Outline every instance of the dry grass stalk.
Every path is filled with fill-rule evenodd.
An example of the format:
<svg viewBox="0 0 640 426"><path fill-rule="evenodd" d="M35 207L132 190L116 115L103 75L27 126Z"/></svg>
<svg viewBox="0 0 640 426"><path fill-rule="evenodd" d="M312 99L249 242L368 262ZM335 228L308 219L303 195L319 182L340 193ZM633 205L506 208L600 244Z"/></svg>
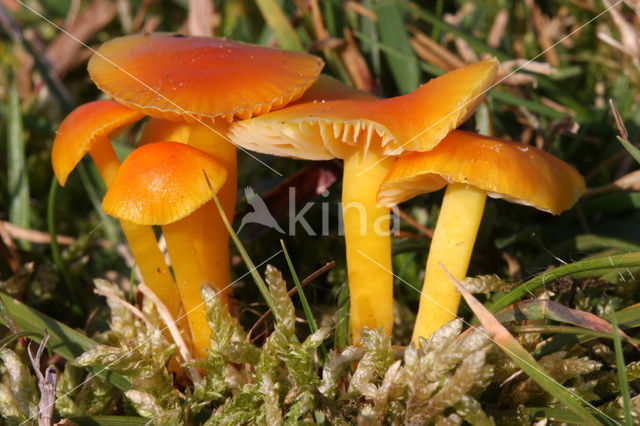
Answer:
<svg viewBox="0 0 640 426"><path fill-rule="evenodd" d="M491 47L496 48L498 47L507 27L509 17L508 12L504 7L497 12L487 38L487 44Z"/></svg>
<svg viewBox="0 0 640 426"><path fill-rule="evenodd" d="M464 39L457 37L454 40L454 45L456 46L456 50L466 63L473 63L479 61L479 59L474 50ZM489 57L492 55L484 55L483 56Z"/></svg>
<svg viewBox="0 0 640 426"><path fill-rule="evenodd" d="M83 43L87 43L95 34L109 24L116 15L117 11L117 6L112 2L108 0L94 0L77 18L64 27L66 33L60 33L48 47L46 53L56 74L61 77L65 75L80 63L76 59L83 56L79 55L84 49ZM73 38L69 35L67 33L73 35Z"/></svg>
<svg viewBox="0 0 640 426"><path fill-rule="evenodd" d="M361 90L369 92L373 91L374 87L374 80L372 75L364 58L360 52L349 28L345 27L344 30L345 45L340 54L342 60L345 65L350 76L356 87Z"/></svg>
<svg viewBox="0 0 640 426"><path fill-rule="evenodd" d="M554 47L554 43L550 35L551 34L549 20L546 16L542 14L541 10L533 0L526 0L526 4L531 13L533 23L539 38L538 40L543 50L543 53L547 61L554 66L558 67L559 63L558 55Z"/></svg>
<svg viewBox="0 0 640 426"><path fill-rule="evenodd" d="M160 300L144 283L138 285L138 290L151 300L167 328L182 358L186 362L192 362L193 358L190 351L177 326L175 320L164 304ZM199 372L194 368L188 368L187 370L193 383L196 383L200 378Z"/></svg>
<svg viewBox="0 0 640 426"><path fill-rule="evenodd" d="M187 19L187 23L188 33L194 36L213 37L214 32L213 29L213 20L214 10L213 1L209 0L189 0L189 11Z"/></svg>
<svg viewBox="0 0 640 426"><path fill-rule="evenodd" d="M363 16L374 22L378 21L377 20L377 15L372 11L365 6L353 0L348 0L350 1L345 2L345 9L350 10Z"/></svg>
<svg viewBox="0 0 640 426"><path fill-rule="evenodd" d="M431 57L437 62L431 62L435 65L444 70L449 70L459 68L465 66L465 61L416 28L408 25L408 30L415 35L411 40L412 46L418 55L422 55ZM419 48L421 53L417 52ZM418 49L415 48L419 45Z"/></svg>

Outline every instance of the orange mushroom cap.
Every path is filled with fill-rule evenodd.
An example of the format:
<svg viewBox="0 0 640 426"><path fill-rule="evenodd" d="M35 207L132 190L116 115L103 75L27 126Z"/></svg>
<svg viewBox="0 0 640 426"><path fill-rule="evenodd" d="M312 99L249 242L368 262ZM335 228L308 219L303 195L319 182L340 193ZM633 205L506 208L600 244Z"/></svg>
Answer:
<svg viewBox="0 0 640 426"><path fill-rule="evenodd" d="M144 225L163 225L174 222L187 216L213 198L211 191L202 172L205 171L216 194L226 180L226 169L214 158L202 151L187 145L175 142L155 142L136 149L124 160L106 194L102 205L105 212L117 218Z"/></svg>
<svg viewBox="0 0 640 426"><path fill-rule="evenodd" d="M585 190L584 178L571 166L559 159L539 149L520 143L511 142L464 131L453 131L435 148L429 152L403 154L395 163L379 189L378 202L382 205L394 205L420 194L438 190L450 183L462 183L475 186L487 192L492 198L503 198L511 202L532 206L556 215L572 207Z"/></svg>
<svg viewBox="0 0 640 426"><path fill-rule="evenodd" d="M317 78L324 64L321 58L309 54L274 49L231 41L199 37L187 37L179 34L149 33L117 38L105 43L89 61L88 70L96 85L119 102L153 117L192 121L222 117L229 121L236 117L245 119L280 107L300 97Z"/></svg>
<svg viewBox="0 0 640 426"><path fill-rule="evenodd" d="M346 100L327 100L322 97L322 90L317 90L318 95L304 97L304 101L250 120L238 122L231 125L228 134L232 142L249 150L275 155L316 160L349 157L357 147L376 143L381 146L383 154L399 155L403 150L422 151L431 149L443 139L447 133L468 118L494 81L497 70L497 60L492 58L460 68L430 81L410 94L388 99L377 100L367 99L354 91L346 93Z"/></svg>
<svg viewBox="0 0 640 426"><path fill-rule="evenodd" d="M79 106L66 117L61 124L54 140L52 151L52 164L55 175L61 186L64 186L70 173L97 141L143 118L143 114L110 100L100 100Z"/></svg>

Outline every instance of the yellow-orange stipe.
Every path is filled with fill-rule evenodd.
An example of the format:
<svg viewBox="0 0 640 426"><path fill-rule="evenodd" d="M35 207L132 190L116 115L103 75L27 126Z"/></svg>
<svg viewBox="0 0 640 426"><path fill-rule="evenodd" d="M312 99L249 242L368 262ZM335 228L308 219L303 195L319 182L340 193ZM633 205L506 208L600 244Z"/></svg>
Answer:
<svg viewBox="0 0 640 426"><path fill-rule="evenodd" d="M68 176L84 156L94 148L98 142L104 142L109 135L143 118L142 114L110 100L102 100L81 105L69 114L61 124L57 131L52 150L52 166L57 179L62 187L66 184ZM97 149L105 149L103 146Z"/></svg>
<svg viewBox="0 0 640 426"><path fill-rule="evenodd" d="M393 323L391 259L388 229L389 209L376 206L375 195L384 175L390 169L393 159L390 155L398 155L405 150L429 150L439 143L451 129L455 128L471 114L495 79L497 64L496 59L488 59L451 72L432 80L410 94L380 101L370 95L350 89L331 79L319 79L301 99L282 109L248 120L234 123L230 126L228 134L232 142L247 149L274 155L313 160L344 159L343 201L346 250L351 300L351 326L352 342L358 343L362 326L374 328L383 327L386 333L391 333ZM376 221L385 225L374 230Z"/></svg>
<svg viewBox="0 0 640 426"><path fill-rule="evenodd" d="M390 228L390 213L389 208L378 206L376 202L376 193L380 184L393 163L394 157L384 157L375 150L370 150L366 155L361 150L344 161L342 204L348 278L350 294L350 327L351 339L354 344L359 344L362 328L366 326L378 330L382 328L385 335L390 336L393 328L393 275L387 271L392 271Z"/></svg>
<svg viewBox="0 0 640 426"><path fill-rule="evenodd" d="M573 205L585 190L584 179L575 169L557 158L533 147L467 132L453 131L432 151L421 153L409 153L401 156L396 162L380 187L377 201L383 205L394 205L418 194L437 190L448 184L430 248L418 315L414 329L413 340L418 345L420 337L427 337L443 325L456 317L460 296L453 284L440 265L444 266L456 280L465 278L475 239L481 220L487 195L513 202L532 206L554 214L559 214Z"/></svg>
<svg viewBox="0 0 640 426"><path fill-rule="evenodd" d="M373 96L347 88L331 79L320 79L301 99L282 109L248 120L234 123L230 126L228 134L232 142L247 149L274 155L315 160L338 158L344 159L343 201L345 238L351 301L351 333L353 343L359 342L361 327L383 328L386 333L391 334L393 322L392 292L393 282L390 248L390 235L383 228L375 229L375 222L386 223L388 230L389 210L376 207L375 195L384 176L391 166L393 159L390 155L398 155L405 150L429 150L439 143L451 129L455 128L471 114L495 79L497 64L496 59L488 59L451 72L432 80L410 94L389 99L376 100ZM371 297L378 297L373 304Z"/></svg>
<svg viewBox="0 0 640 426"><path fill-rule="evenodd" d="M206 152L220 162L227 171L227 178L217 195L228 219L233 222L237 189L237 155L235 146L218 135L226 133L227 122L215 122L217 133L198 123L190 124L183 122L171 122L163 119L151 118L148 122L139 141L140 146L153 141L168 140L176 142L185 143ZM190 232L191 238L198 254L207 279L213 283L214 287L223 292L225 302L230 291L229 243L228 232L213 201L209 201L206 205L194 212L194 217L190 222L193 228Z"/></svg>
<svg viewBox="0 0 640 426"><path fill-rule="evenodd" d="M398 155L403 151L423 151L431 149L473 112L494 81L497 70L497 60L488 59L450 72L432 80L410 94L392 98L372 101L361 97L338 100L325 100L318 96L271 113L232 125L229 134L234 143L251 150L275 155L317 160L336 158L345 158L357 150L360 143L368 146L372 143L378 144L382 154Z"/></svg>
<svg viewBox="0 0 640 426"><path fill-rule="evenodd" d="M193 221L198 209L212 199L211 191L205 179L203 172L208 176L214 191L218 192L225 181L226 171L220 163L203 151L178 142L158 142L145 145L135 150L125 159L103 201L103 209L111 215L138 223L163 225L163 231L172 263L181 300L187 316L196 357L204 357L209 343L210 330L207 323L204 306L199 287L210 279L201 261L192 238Z"/></svg>
<svg viewBox="0 0 640 426"><path fill-rule="evenodd" d="M280 107L300 97L317 78L324 64L320 58L309 54L274 49L225 40L197 37L188 37L177 34L155 33L134 35L117 38L105 43L91 59L88 67L91 77L98 87L121 103L151 116L173 120L210 120L217 116L230 121L236 117L246 119Z"/></svg>
<svg viewBox="0 0 640 426"><path fill-rule="evenodd" d="M80 106L70 113L61 124L54 141L52 152L52 163L55 175L63 187L69 174L87 152L91 155L107 187L109 187L115 176L120 163L110 142L109 135L142 118L141 114L110 100L101 100ZM160 250L152 228L121 220L120 223L142 277L148 286L166 306L172 316L176 317L179 310L179 297L168 267Z"/></svg>

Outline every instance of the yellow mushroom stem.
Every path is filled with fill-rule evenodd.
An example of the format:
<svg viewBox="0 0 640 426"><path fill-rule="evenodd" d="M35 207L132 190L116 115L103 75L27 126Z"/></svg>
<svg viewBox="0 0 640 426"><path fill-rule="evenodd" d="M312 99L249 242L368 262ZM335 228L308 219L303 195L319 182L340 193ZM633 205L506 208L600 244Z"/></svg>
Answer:
<svg viewBox="0 0 640 426"><path fill-rule="evenodd" d="M382 329L385 334L390 336L393 326L393 280L391 260L391 242L389 230L390 216L390 208L377 206L376 195L380 185L393 163L393 157L384 157L378 152L372 149L365 153L362 148L344 161L343 187L342 197L344 228L350 299L350 330L352 343L359 344L361 328L367 326L373 329Z"/></svg>
<svg viewBox="0 0 640 426"><path fill-rule="evenodd" d="M133 257L145 283L158 297L164 304L175 319L179 312L180 302L175 284L163 255L158 246L152 227L143 225L139 225L120 219L120 225L127 240ZM120 164L109 139L103 136L102 140L97 140L89 152L99 171L106 186L109 187L114 178Z"/></svg>
<svg viewBox="0 0 640 426"><path fill-rule="evenodd" d="M222 292L224 302L227 303L230 290L229 243L229 234L213 200L207 203L193 214L192 227L193 242L200 259L205 275L213 284L214 288ZM235 212L235 207L237 192L237 148L221 136L226 134L228 123L224 122L216 122L216 126L213 127L214 131L200 124L192 125L189 141L190 145L207 153L220 162L227 169L227 178L217 195L228 220L232 223Z"/></svg>
<svg viewBox="0 0 640 426"><path fill-rule="evenodd" d="M199 149L219 161L227 169L227 179L217 195L229 221L233 223L237 192L237 150L235 146L226 140L224 136L229 125L226 121L217 120L214 125L208 124L176 122L155 118L150 120L146 127L141 138L140 145L156 141L166 140L183 143ZM230 290L229 245L229 235L214 202L210 201L192 214L189 223L191 227L190 232L204 275L213 285L217 290L222 291L223 301L227 303ZM193 289L194 293L200 298L199 289Z"/></svg>
<svg viewBox="0 0 640 426"><path fill-rule="evenodd" d="M427 338L436 330L456 317L461 296L440 264L458 281L465 278L474 244L483 214L486 198L486 192L473 186L453 182L447 187L429 251L426 267L425 277L412 339L415 344L419 345L419 337Z"/></svg>
<svg viewBox="0 0 640 426"><path fill-rule="evenodd" d="M206 348L210 346L210 329L208 325L203 301L200 290L202 283L207 279L202 266L191 234L194 224L193 214L178 221L161 226L173 268L179 293L188 322L195 356L201 358L206 356Z"/></svg>

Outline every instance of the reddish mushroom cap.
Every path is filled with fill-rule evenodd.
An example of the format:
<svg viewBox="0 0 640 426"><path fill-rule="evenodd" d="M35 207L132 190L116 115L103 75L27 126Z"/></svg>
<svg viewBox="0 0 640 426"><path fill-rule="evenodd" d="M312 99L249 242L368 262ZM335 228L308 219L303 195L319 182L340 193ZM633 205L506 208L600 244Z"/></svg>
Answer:
<svg viewBox="0 0 640 426"><path fill-rule="evenodd" d="M79 106L66 117L59 127L52 147L52 162L54 173L60 185L64 186L70 173L96 142L125 127L143 118L143 114L110 100L100 100Z"/></svg>
<svg viewBox="0 0 640 426"><path fill-rule="evenodd" d="M305 94L304 99L282 109L248 120L232 123L228 133L232 142L249 150L275 155L315 160L349 157L359 146L379 145L383 154L398 155L404 150L423 151L431 149L441 141L449 131L461 124L475 109L493 83L497 70L497 61L492 58L452 71L425 84L410 94L388 99L375 100L354 91L343 90L344 98L336 100L336 94L341 92L334 87L328 89L327 100L319 88L313 96Z"/></svg>
<svg viewBox="0 0 640 426"><path fill-rule="evenodd" d="M216 194L226 180L226 169L214 158L202 151L187 145L175 142L155 142L136 149L124 160L106 194L102 205L105 212L117 218L144 225L162 225L174 222L187 216L213 198L211 191L206 181L203 171L206 173Z"/></svg>
<svg viewBox="0 0 640 426"><path fill-rule="evenodd" d="M231 41L199 37L188 37L177 34L155 33L120 37L105 43L89 61L89 74L99 88L120 102L153 117L192 121L222 117L230 122L234 117L248 118L280 107L300 97L317 78L324 64L320 58L309 54L274 49Z"/></svg>
<svg viewBox="0 0 640 426"><path fill-rule="evenodd" d="M511 202L532 206L556 215L572 207L585 190L584 178L571 166L559 159L534 147L462 131L453 131L435 148L429 152L403 154L395 163L382 184L378 193L378 202L383 205L394 205L420 194L435 191L450 183L465 183L487 191L488 195L495 198L503 198Z"/></svg>

